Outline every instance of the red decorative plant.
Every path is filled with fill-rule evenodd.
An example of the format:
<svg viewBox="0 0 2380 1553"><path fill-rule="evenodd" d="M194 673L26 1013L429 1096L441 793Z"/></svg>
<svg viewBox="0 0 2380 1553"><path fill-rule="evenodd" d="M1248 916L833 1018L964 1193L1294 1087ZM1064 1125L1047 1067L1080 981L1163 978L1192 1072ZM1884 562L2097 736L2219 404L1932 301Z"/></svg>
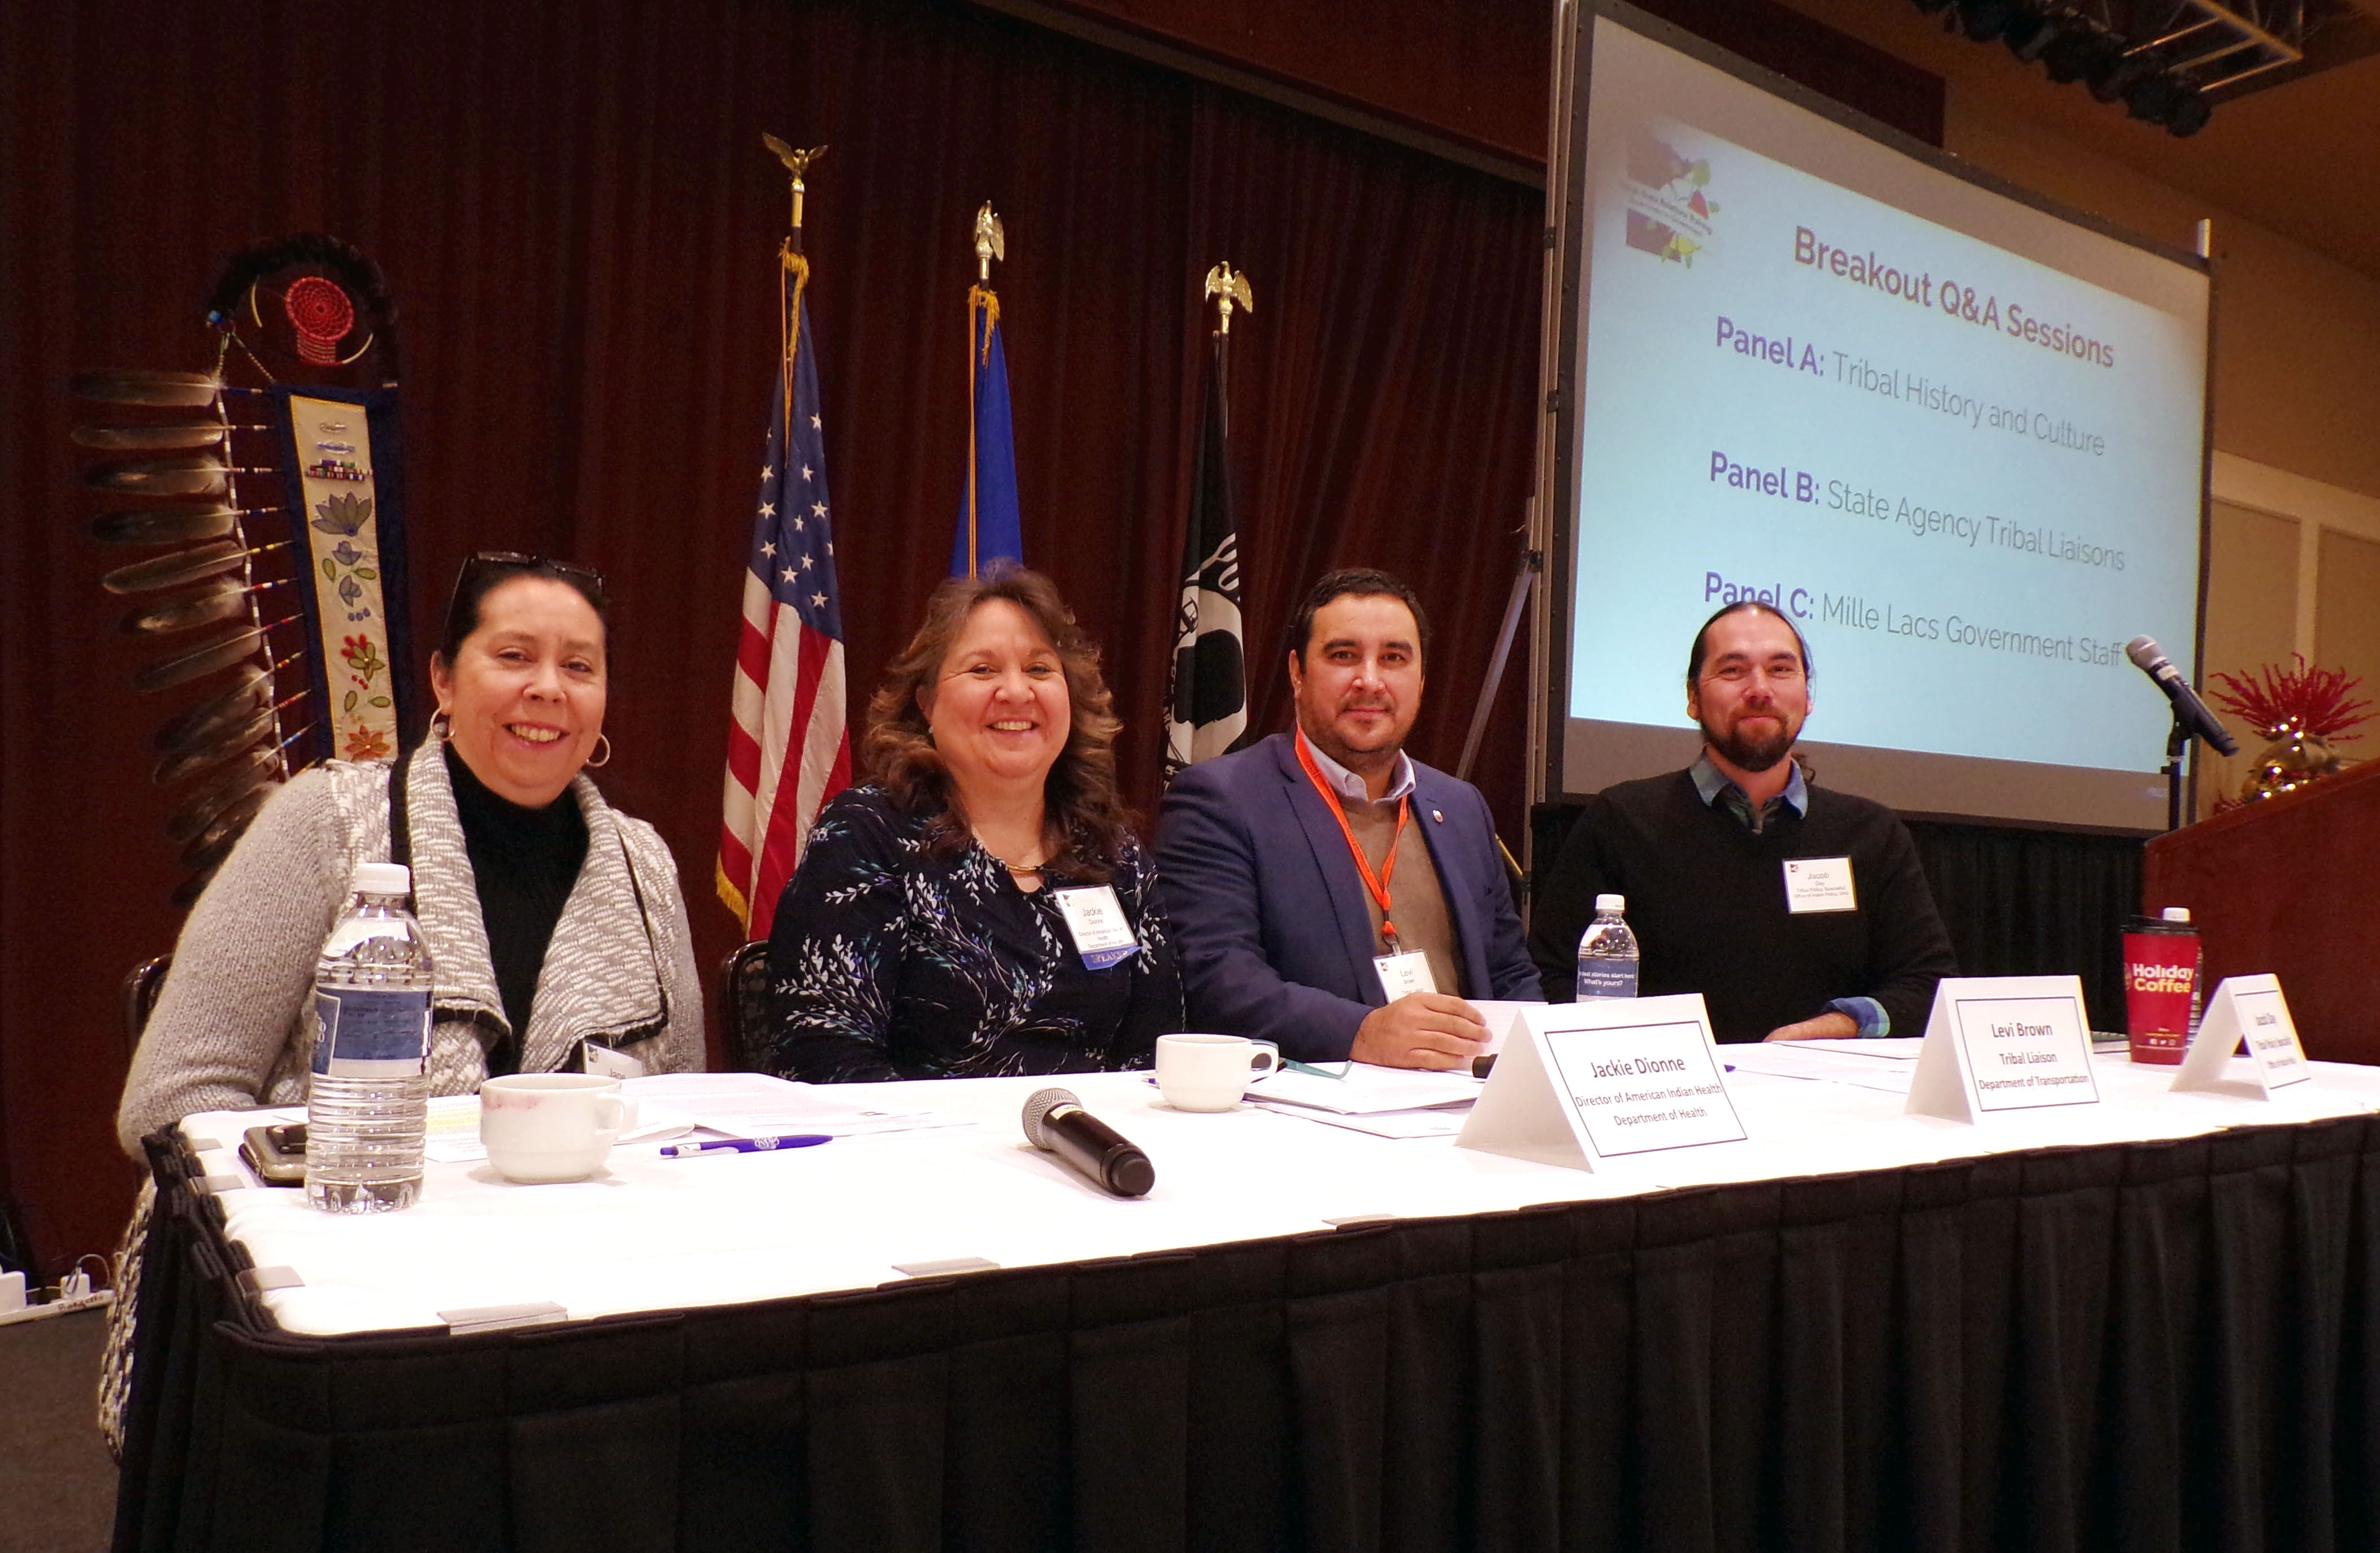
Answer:
<svg viewBox="0 0 2380 1553"><path fill-rule="evenodd" d="M2214 698L2221 708L2245 720L2267 739L2277 740L2294 734L2316 736L2334 743L2358 739L2362 735L2350 731L2370 718L2370 700L2348 698L2362 682L2339 670L2312 670L2301 654L2293 654L2294 667L2284 672L2268 663L2253 680L2218 672L2211 677L2223 687Z"/></svg>

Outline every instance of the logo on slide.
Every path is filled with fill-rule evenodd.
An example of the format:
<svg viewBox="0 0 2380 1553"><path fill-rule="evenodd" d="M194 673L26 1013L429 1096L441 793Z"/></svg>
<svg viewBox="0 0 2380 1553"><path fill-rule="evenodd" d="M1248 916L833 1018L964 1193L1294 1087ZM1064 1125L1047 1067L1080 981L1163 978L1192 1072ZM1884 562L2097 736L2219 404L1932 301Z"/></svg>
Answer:
<svg viewBox="0 0 2380 1553"><path fill-rule="evenodd" d="M1632 248L1691 268L1695 255L1709 248L1719 206L1706 195L1712 173L1707 158L1689 160L1667 141L1641 129L1630 145L1626 171L1626 243Z"/></svg>

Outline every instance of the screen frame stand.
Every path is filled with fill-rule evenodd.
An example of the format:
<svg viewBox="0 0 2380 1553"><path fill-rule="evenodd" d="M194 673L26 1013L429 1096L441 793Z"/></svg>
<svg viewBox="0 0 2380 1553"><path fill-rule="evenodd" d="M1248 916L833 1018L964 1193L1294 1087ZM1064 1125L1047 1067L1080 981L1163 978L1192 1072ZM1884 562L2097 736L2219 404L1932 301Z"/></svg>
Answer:
<svg viewBox="0 0 2380 1553"><path fill-rule="evenodd" d="M1519 563L1498 636L1455 773L1459 781L1468 782L1490 719L1493 704L1500 689L1524 607L1528 603L1544 563L1543 552L1532 546L1525 550Z"/></svg>
<svg viewBox="0 0 2380 1553"><path fill-rule="evenodd" d="M2183 824L2183 764L2192 738L2191 732L2177 710L2173 718L2167 743L2165 772L2168 785L2168 832L2180 830Z"/></svg>

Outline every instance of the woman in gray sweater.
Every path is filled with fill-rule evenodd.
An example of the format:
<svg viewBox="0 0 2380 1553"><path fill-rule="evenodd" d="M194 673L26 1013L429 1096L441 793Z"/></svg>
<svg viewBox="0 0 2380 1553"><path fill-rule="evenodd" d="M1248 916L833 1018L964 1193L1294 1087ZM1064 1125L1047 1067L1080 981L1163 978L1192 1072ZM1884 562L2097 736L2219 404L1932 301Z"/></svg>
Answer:
<svg viewBox="0 0 2380 1553"><path fill-rule="evenodd" d="M430 739L392 764L326 763L302 772L270 800L194 907L132 1064L118 1115L119 1141L138 1159L141 1136L193 1112L302 1102L312 1040L310 995L319 947L346 904L354 865L392 858L392 800L403 802L417 912L435 963L431 1093L471 1093L489 1074L577 1068L582 1041L614 1049L654 1071L698 1069L703 1060L702 1000L675 864L653 828L612 810L582 770L603 740L607 645L602 579L582 567L492 552L465 563L431 673L439 708Z"/></svg>

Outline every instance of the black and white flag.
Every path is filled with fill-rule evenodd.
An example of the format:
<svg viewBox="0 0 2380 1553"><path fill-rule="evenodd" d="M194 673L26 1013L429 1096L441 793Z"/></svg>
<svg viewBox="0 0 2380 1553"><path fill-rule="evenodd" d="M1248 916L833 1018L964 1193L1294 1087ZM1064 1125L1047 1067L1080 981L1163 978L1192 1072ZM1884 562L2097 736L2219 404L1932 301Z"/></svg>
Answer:
<svg viewBox="0 0 2380 1553"><path fill-rule="evenodd" d="M1170 674L1164 775L1167 780L1185 766L1235 749L1245 741L1248 722L1241 585L1228 459L1225 362L1228 336L1217 334L1198 434L1197 470L1187 527L1174 651Z"/></svg>

